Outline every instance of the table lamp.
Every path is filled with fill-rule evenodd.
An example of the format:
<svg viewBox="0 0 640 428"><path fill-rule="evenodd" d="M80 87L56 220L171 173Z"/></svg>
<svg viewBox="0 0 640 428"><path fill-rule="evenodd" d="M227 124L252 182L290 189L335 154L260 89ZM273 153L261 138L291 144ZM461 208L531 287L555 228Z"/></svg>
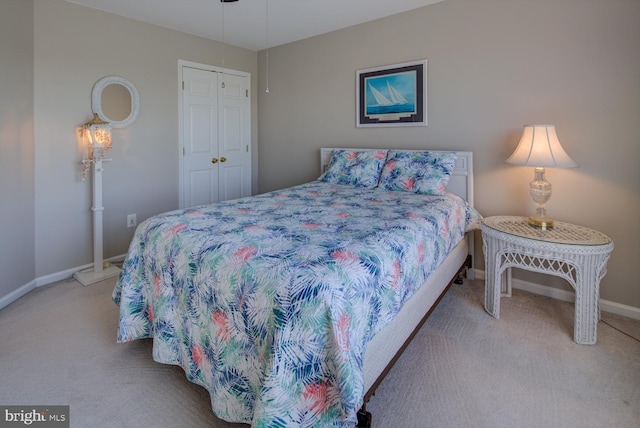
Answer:
<svg viewBox="0 0 640 428"><path fill-rule="evenodd" d="M505 162L516 165L534 166L534 179L530 183L530 195L537 206L535 214L528 218L529 225L543 229L553 228L553 220L547 216L545 205L551 196L552 190L551 183L546 180L544 167L569 168L578 166L563 149L558 139L554 125L542 124L544 125L525 125L518 145L515 150Z"/></svg>

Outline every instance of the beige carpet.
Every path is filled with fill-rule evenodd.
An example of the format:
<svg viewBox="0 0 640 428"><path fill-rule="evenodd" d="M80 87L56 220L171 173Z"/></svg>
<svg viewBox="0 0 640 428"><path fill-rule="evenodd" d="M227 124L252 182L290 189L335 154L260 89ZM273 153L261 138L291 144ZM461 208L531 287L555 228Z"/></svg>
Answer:
<svg viewBox="0 0 640 428"><path fill-rule="evenodd" d="M597 346L580 346L573 342L573 305L516 290L512 298L502 298L500 321L485 314L482 306L484 285L479 281L465 281L464 285L454 285L369 403L374 428L393 427L640 427L640 343L604 323L599 324ZM115 278L89 287L70 280L39 288L0 311L0 405L70 405L71 427L247 427L222 421L211 413L208 393L203 388L187 382L180 368L157 364L151 360L151 342L147 340L124 344L115 344L118 309L110 300ZM604 313L604 320L636 337L640 337L640 322Z"/></svg>

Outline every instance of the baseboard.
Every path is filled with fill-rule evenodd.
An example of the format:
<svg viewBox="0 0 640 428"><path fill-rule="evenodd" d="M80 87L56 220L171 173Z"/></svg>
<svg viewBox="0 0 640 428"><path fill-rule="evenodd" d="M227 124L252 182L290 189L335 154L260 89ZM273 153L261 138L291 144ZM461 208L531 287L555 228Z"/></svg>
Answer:
<svg viewBox="0 0 640 428"><path fill-rule="evenodd" d="M75 272L90 268L94 265L92 263L77 267L68 269L62 271L39 277L35 279L36 283L36 287L40 287L56 282L71 278Z"/></svg>
<svg viewBox="0 0 640 428"><path fill-rule="evenodd" d="M81 266L64 270L62 271L39 277L13 291L5 296L0 297L0 310L36 288L67 279L72 278L75 273L93 267L93 263ZM126 254L123 254L104 260L112 263L124 260Z"/></svg>
<svg viewBox="0 0 640 428"><path fill-rule="evenodd" d="M36 282L37 281L33 280L28 283L22 286L10 293L0 298L0 309L4 308L36 288Z"/></svg>
<svg viewBox="0 0 640 428"><path fill-rule="evenodd" d="M516 278L512 278L512 287L518 289L560 300L575 303L575 293L569 291L543 285L522 280ZM602 311L619 315L638 320L640 320L640 308L609 301L604 299L600 299L600 308ZM485 280L485 270L474 269L476 279Z"/></svg>
<svg viewBox="0 0 640 428"><path fill-rule="evenodd" d="M35 279L36 283L36 287L47 285L55 282L71 278L77 272L92 268L94 263L90 263L78 267L67 269L62 271L47 275L39 277ZM115 256L105 260L107 262L114 262L123 261L126 255L125 253L121 255Z"/></svg>

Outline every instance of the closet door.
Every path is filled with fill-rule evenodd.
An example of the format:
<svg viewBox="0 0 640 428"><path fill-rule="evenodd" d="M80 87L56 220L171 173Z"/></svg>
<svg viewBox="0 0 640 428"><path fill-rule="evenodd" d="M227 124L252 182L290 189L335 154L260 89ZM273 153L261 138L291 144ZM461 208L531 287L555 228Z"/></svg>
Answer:
<svg viewBox="0 0 640 428"><path fill-rule="evenodd" d="M247 196L251 195L251 155L249 79L246 75L182 66L181 112L182 116L181 155L181 207L187 207Z"/></svg>
<svg viewBox="0 0 640 428"><path fill-rule="evenodd" d="M247 78L226 72L219 77L222 81L219 90L220 95L219 124L220 184L220 200L234 199L251 195L251 182L250 125L249 114L250 108Z"/></svg>
<svg viewBox="0 0 640 428"><path fill-rule="evenodd" d="M182 93L183 135L182 165L183 201L183 206L187 207L219 201L219 169L217 165L219 161L218 96L218 73L194 68L183 67L183 77L184 87Z"/></svg>

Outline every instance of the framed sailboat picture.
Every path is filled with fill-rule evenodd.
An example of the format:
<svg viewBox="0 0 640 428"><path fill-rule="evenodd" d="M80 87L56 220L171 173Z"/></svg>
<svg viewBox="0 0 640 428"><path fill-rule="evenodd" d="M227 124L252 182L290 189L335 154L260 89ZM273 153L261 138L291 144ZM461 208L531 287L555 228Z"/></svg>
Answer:
<svg viewBox="0 0 640 428"><path fill-rule="evenodd" d="M417 126L427 126L427 59L409 62L366 69L356 70L356 127L362 127Z"/></svg>

